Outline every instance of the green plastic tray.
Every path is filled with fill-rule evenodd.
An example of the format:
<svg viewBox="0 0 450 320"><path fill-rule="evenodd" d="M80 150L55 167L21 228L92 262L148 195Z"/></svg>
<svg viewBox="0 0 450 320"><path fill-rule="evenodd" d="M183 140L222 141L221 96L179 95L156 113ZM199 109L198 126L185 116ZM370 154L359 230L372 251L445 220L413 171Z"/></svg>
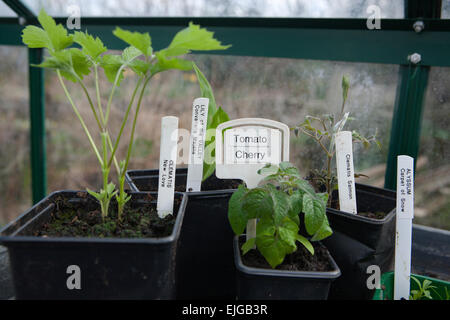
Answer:
<svg viewBox="0 0 450 320"><path fill-rule="evenodd" d="M381 289L376 289L375 294L374 292L373 300L393 300L394 278L394 272L388 272L381 275ZM450 282L445 281L429 277L413 274L412 275L422 283L426 279L432 281L432 285L437 288L434 290L430 290L431 295L434 300L446 299L446 289L450 295ZM411 279L410 286L410 290L417 290L418 288L416 282Z"/></svg>

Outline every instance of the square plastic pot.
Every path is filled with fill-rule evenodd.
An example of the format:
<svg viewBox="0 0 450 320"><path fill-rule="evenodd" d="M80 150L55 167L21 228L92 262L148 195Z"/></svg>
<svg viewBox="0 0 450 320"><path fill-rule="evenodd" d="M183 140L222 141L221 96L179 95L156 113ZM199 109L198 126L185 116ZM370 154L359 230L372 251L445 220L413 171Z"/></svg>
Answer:
<svg viewBox="0 0 450 320"><path fill-rule="evenodd" d="M177 299L235 299L235 269L233 261L233 239L234 235L228 220L228 202L235 189L223 189L221 190L206 190L199 192L192 192L186 193L189 199L181 232L179 250L177 256ZM157 190L159 170L133 170L127 172L126 177L131 190L148 191ZM187 168L176 169L175 183L176 187L185 186L187 177ZM218 180L214 174L205 181L207 185L224 185L228 180ZM231 180L235 183L241 181Z"/></svg>
<svg viewBox="0 0 450 320"><path fill-rule="evenodd" d="M239 247L239 238L245 235L241 235L240 237L236 236L233 241L234 251L234 260L237 272L237 300L327 300L331 284L336 279L340 276L341 272L333 258L328 252L328 259L333 267L332 271L325 272L313 271L291 271L267 269L249 267L243 264L241 256L241 251Z"/></svg>
<svg viewBox="0 0 450 320"><path fill-rule="evenodd" d="M394 272L389 272L382 274L380 284L381 288L376 290L373 296L372 300L393 300L394 292ZM422 284L425 279L430 280L436 288L435 290L430 290L430 293L433 300L439 300L446 299L447 294L450 294L450 282L445 281L425 276L411 274ZM417 290L418 287L415 281L412 278L410 281L410 290Z"/></svg>
<svg viewBox="0 0 450 320"><path fill-rule="evenodd" d="M368 276L367 269L370 265L378 265L382 273L392 269L395 246L395 223L396 192L356 183L356 195L358 212L383 212L387 215L382 219L375 219L327 208L327 215L333 232L332 236L323 240L324 244L328 249L341 269L342 276L331 285L330 299L371 299L374 291L367 288L366 281Z"/></svg>
<svg viewBox="0 0 450 320"><path fill-rule="evenodd" d="M175 197L180 203L172 233L168 237L156 238L109 238L39 237L24 235L31 234L49 220L61 199L67 200L74 203L81 202L81 204L96 201L84 191L56 191L45 198L0 231L0 242L8 248L16 299L172 299L176 297L175 268L177 245L188 197L178 192ZM129 193L133 196L129 203L133 208L156 202L157 195L153 193ZM79 268L80 289L69 289L68 283L69 277L76 274L68 266L75 266Z"/></svg>

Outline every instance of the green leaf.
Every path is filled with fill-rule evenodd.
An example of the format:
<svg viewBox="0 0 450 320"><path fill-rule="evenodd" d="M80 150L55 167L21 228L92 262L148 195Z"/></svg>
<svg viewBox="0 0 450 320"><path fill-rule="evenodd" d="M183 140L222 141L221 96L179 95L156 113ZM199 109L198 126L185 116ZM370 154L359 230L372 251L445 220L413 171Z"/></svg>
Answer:
<svg viewBox="0 0 450 320"><path fill-rule="evenodd" d="M325 208L322 201L319 201L309 194L305 193L303 197L303 211L305 215L305 224L306 230L308 234L313 235L322 227L325 216L326 218L325 212Z"/></svg>
<svg viewBox="0 0 450 320"><path fill-rule="evenodd" d="M284 218L288 216L288 213L290 208L289 196L284 192L278 189L269 183L267 186L271 200L272 206L271 210L273 213L274 222L278 225L282 222Z"/></svg>
<svg viewBox="0 0 450 320"><path fill-rule="evenodd" d="M274 236L276 231L276 228L273 221L272 217L267 217L267 216L262 218L257 222L256 231L256 237L269 236Z"/></svg>
<svg viewBox="0 0 450 320"><path fill-rule="evenodd" d="M188 71L192 69L193 65L194 64L190 61L178 58L174 58L168 59L162 54L157 52L155 54L158 60L156 64L153 65L152 70L152 74L155 74L164 71L172 69L175 69L183 71Z"/></svg>
<svg viewBox="0 0 450 320"><path fill-rule="evenodd" d="M309 182L300 178L297 179L296 178L294 182L296 189L300 190L305 193L307 193L310 195L315 196L315 191L313 187L311 186Z"/></svg>
<svg viewBox="0 0 450 320"><path fill-rule="evenodd" d="M289 203L289 207L288 214L289 218L293 220L299 225L300 221L299 220L299 215L302 211L303 207L303 192L299 190L295 190L288 198Z"/></svg>
<svg viewBox="0 0 450 320"><path fill-rule="evenodd" d="M126 30L121 29L120 27L116 27L116 28L113 32L114 35L128 44L136 48L143 54L146 56L152 56L151 38L149 33L145 33L133 32Z"/></svg>
<svg viewBox="0 0 450 320"><path fill-rule="evenodd" d="M297 248L296 244L299 228L297 224L293 221L287 217L283 217L282 223L277 229L277 231L281 239L289 246L291 251L287 253L291 253L294 252Z"/></svg>
<svg viewBox="0 0 450 320"><path fill-rule="evenodd" d="M168 48L159 51L163 54L168 57L183 55L188 53L192 50L200 51L217 50L222 50L226 49L230 47L230 45L226 46L221 45L221 42L213 37L213 32L210 32L203 28L190 22L188 27L178 32L173 39Z"/></svg>
<svg viewBox="0 0 450 320"><path fill-rule="evenodd" d="M256 238L256 243L257 247L260 252L271 266L273 268L274 268L283 262L286 254L286 246L280 238L272 236L260 236Z"/></svg>
<svg viewBox="0 0 450 320"><path fill-rule="evenodd" d="M92 64L80 50L75 48L70 48L72 49L68 49L71 55L72 65L73 69L80 79L83 79L84 75L88 75L91 71L90 67L91 67Z"/></svg>
<svg viewBox="0 0 450 320"><path fill-rule="evenodd" d="M142 55L141 51L132 46L125 48L121 55L110 54L106 54L102 56L101 62L101 66L104 70L105 74L107 78L113 84L119 71L120 73L117 85L120 85L120 83L123 78L123 72L126 67L130 67L134 72L140 73L148 68L149 64L145 63L144 61L138 62L139 60L137 58Z"/></svg>
<svg viewBox="0 0 450 320"><path fill-rule="evenodd" d="M114 83L117 74L123 63L122 56L120 55L107 54L102 57L101 64L102 67L108 80L112 83ZM119 77L118 81L118 85L120 85L120 83L123 78L123 70L122 70Z"/></svg>
<svg viewBox="0 0 450 320"><path fill-rule="evenodd" d="M243 256L244 255L249 251L254 248L256 240L256 238L252 238L248 240L242 245Z"/></svg>
<svg viewBox="0 0 450 320"><path fill-rule="evenodd" d="M267 218L271 217L274 209L274 203L272 197L266 189L262 188L255 188L248 191L241 199L242 203L242 210L245 214L248 219L261 218Z"/></svg>
<svg viewBox="0 0 450 320"><path fill-rule="evenodd" d="M289 168L295 168L298 172L298 169L291 163L287 161L282 161L284 162L280 162L279 167L282 171L284 171Z"/></svg>
<svg viewBox="0 0 450 320"><path fill-rule="evenodd" d="M52 45L50 40L46 32L41 28L35 26L29 25L22 32L22 42L30 48L52 48Z"/></svg>
<svg viewBox="0 0 450 320"><path fill-rule="evenodd" d="M82 80L84 75L88 75L90 72L90 68L91 64L87 58L82 54L80 50L75 48L54 52L52 52L50 57L46 57L42 64L32 66L38 67L55 69L60 70L62 76L68 80L75 82L78 82L77 76Z"/></svg>
<svg viewBox="0 0 450 320"><path fill-rule="evenodd" d="M207 179L215 170L215 135L217 126L222 123L230 120L226 112L220 107L219 107L213 116L210 123L208 119L206 138L205 139L206 142L205 145L205 150L211 150L211 158L209 154L205 154L203 170L203 181Z"/></svg>
<svg viewBox="0 0 450 320"><path fill-rule="evenodd" d="M327 217L325 216L323 220L322 224L318 230L316 231L311 239L311 241L319 241L324 239L328 237L333 233L329 225L329 223Z"/></svg>
<svg viewBox="0 0 450 320"><path fill-rule="evenodd" d="M78 43L82 47L82 51L85 55L89 56L92 60L98 62L101 54L107 51L107 49L104 45L100 38L96 37L96 38L86 32L82 32L76 31L73 38L74 42Z"/></svg>
<svg viewBox="0 0 450 320"><path fill-rule="evenodd" d="M311 243L311 242L301 235L299 234L297 234L297 239L313 256L314 254L314 248Z"/></svg>
<svg viewBox="0 0 450 320"><path fill-rule="evenodd" d="M102 194L100 193L95 192L87 188L86 190L89 194L95 198L100 201L102 198Z"/></svg>
<svg viewBox="0 0 450 320"><path fill-rule="evenodd" d="M347 99L350 85L349 80L346 76L343 76L342 79L342 92L344 104Z"/></svg>
<svg viewBox="0 0 450 320"><path fill-rule="evenodd" d="M195 63L193 63L193 67L197 77L199 83L201 94L201 96L209 99L208 114L208 121L207 125L208 125L212 122L213 118L213 117L216 112L217 111L215 98L210 84L207 79Z"/></svg>
<svg viewBox="0 0 450 320"><path fill-rule="evenodd" d="M324 206L325 204L325 207L328 201L328 193L317 193L316 196L320 198L323 202Z"/></svg>
<svg viewBox="0 0 450 320"><path fill-rule="evenodd" d="M259 175L269 175L274 174L278 172L278 166L268 163L262 168L257 171Z"/></svg>
<svg viewBox="0 0 450 320"><path fill-rule="evenodd" d="M229 201L228 210L228 218L233 231L237 235L242 234L245 230L248 219L247 217L241 208L241 203L242 197L246 194L247 190L243 185L240 185L236 191L232 195Z"/></svg>
<svg viewBox="0 0 450 320"><path fill-rule="evenodd" d="M143 54L141 52L141 51L136 48L137 47L130 46L126 48L123 51L121 57L122 55L123 64L125 64L127 65L136 58Z"/></svg>
<svg viewBox="0 0 450 320"><path fill-rule="evenodd" d="M49 49L50 53L64 49L73 44L73 35L68 35L67 31L62 24L58 24L57 26L55 20L51 17L42 9L38 15L38 19L43 29L37 27L29 26L25 28L23 32L22 37L23 42L31 48L45 48Z"/></svg>

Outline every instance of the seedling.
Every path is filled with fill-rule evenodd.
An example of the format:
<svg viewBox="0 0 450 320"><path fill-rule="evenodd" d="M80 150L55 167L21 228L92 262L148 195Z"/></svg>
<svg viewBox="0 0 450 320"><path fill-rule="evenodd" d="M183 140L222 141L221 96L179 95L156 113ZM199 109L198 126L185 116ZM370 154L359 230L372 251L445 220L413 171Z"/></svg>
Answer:
<svg viewBox="0 0 450 320"><path fill-rule="evenodd" d="M336 174L332 167L335 150L335 135L342 130L349 119L349 112L345 112L345 106L348 96L350 86L348 78L344 76L342 79L342 103L339 116L337 117L333 114L329 114L319 117L307 115L304 122L292 128L297 137L300 132L312 138L320 147L326 156L326 165L325 169L319 170L312 170L312 175L311 180L318 190L322 185L328 195L327 206L331 207L332 197L332 193L337 187L337 179ZM376 132L373 136L365 137L356 131L352 131L353 142L361 142L365 148L369 148L372 142L376 143L380 147L379 143L376 139ZM355 173L355 177L360 176Z"/></svg>
<svg viewBox="0 0 450 320"><path fill-rule="evenodd" d="M328 195L324 193L316 193L314 189L307 181L302 179L298 169L288 162L282 162L277 166L268 164L257 172L265 176L258 188L248 189L242 184L232 196L229 202L228 218L235 235L243 234L249 220L257 218L256 237L248 240L243 244L242 249L244 255L254 247L262 254L273 269L283 262L286 255L297 251L297 240L313 255L314 249L310 241L318 241L326 238L332 234L326 214L326 203ZM307 233L311 236L310 240L299 234L300 213L304 213L304 221Z"/></svg>
<svg viewBox="0 0 450 320"><path fill-rule="evenodd" d="M124 192L125 174L128 167L132 150L136 125L143 97L148 84L152 77L157 74L172 69L187 71L192 70L194 63L179 57L193 51L221 50L229 48L214 38L213 33L192 23L186 28L176 34L167 48L155 52L152 47L151 37L148 33L132 32L117 27L113 32L115 36L125 42L128 46L119 54L105 54L108 50L100 38L92 36L86 32L75 31L72 35L60 24L56 24L53 18L47 15L45 11L41 10L38 19L42 28L35 26L27 26L23 31L22 38L24 43L30 48L47 48L49 55L41 64L33 66L56 70L59 80L68 100L78 119L100 164L103 177L103 187L99 192L87 191L99 201L103 217L107 216L110 201L115 195L118 205L118 215L120 220L123 213L124 206L131 198ZM137 76L138 80L131 96L118 133L114 141L109 129L109 119L114 92L123 80L125 70L129 70ZM93 137L70 94L65 84L64 79L77 83L81 86L86 97L97 125L98 133L101 138L101 152L97 147ZM137 95L137 100L125 159L118 161L116 153ZM103 69L107 78L112 84L106 106L101 99L99 84L99 69ZM94 73L96 97L92 99L82 79L92 72ZM119 191L109 178L110 169L113 164L118 174ZM202 89L205 79L197 67L194 68L197 74L204 78L199 79ZM75 43L82 48L70 47ZM216 110L213 109L212 119Z"/></svg>
<svg viewBox="0 0 450 320"><path fill-rule="evenodd" d="M411 290L410 300L420 300L424 298L428 298L428 299L432 300L431 293L430 289L436 289L436 287L432 285L431 281L425 278L422 285L419 280L413 276L411 276L411 279L417 284L418 288L418 290Z"/></svg>

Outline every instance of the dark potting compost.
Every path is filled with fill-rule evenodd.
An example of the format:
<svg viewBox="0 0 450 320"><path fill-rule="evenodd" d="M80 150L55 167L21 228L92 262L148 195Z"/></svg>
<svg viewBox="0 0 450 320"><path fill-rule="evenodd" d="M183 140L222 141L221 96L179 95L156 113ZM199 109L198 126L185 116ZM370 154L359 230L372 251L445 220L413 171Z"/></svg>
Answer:
<svg viewBox="0 0 450 320"><path fill-rule="evenodd" d="M51 213L49 221L43 224L41 229L37 230L32 234L23 233L22 235L27 235L49 237L98 237L103 238L107 237L118 238L157 238L169 236L171 234L176 218L176 214L179 208L180 200L175 201L173 215L169 215L162 219L157 214L155 203L149 203L137 208L132 208L126 204L122 219L118 219L115 202L112 203L108 217L102 218L101 212L97 203L90 201L69 201L66 197L60 196L55 199L56 210ZM82 198L86 198L86 193L80 192L78 195ZM149 201L154 200L149 194Z"/></svg>
<svg viewBox="0 0 450 320"><path fill-rule="evenodd" d="M314 256L303 246L300 244L294 253L287 255L283 263L277 266L274 270L303 271L332 271L333 267L329 259L328 250L322 246L314 242L312 242L314 249ZM249 267L268 269L273 270L266 260L258 250L251 250L241 257L243 264ZM244 238L240 238L239 242L240 248L245 243Z"/></svg>
<svg viewBox="0 0 450 320"><path fill-rule="evenodd" d="M176 209L173 216L157 222L156 209L157 193L128 193L132 196L124 211L123 220L119 222L111 204L111 215L103 221L97 212L99 208L98 201L83 191L58 191L49 195L0 231L0 242L8 248L16 298L17 299L172 299L176 297L175 275L177 248L188 196L179 193L175 194ZM70 277L77 273L77 281Z"/></svg>

